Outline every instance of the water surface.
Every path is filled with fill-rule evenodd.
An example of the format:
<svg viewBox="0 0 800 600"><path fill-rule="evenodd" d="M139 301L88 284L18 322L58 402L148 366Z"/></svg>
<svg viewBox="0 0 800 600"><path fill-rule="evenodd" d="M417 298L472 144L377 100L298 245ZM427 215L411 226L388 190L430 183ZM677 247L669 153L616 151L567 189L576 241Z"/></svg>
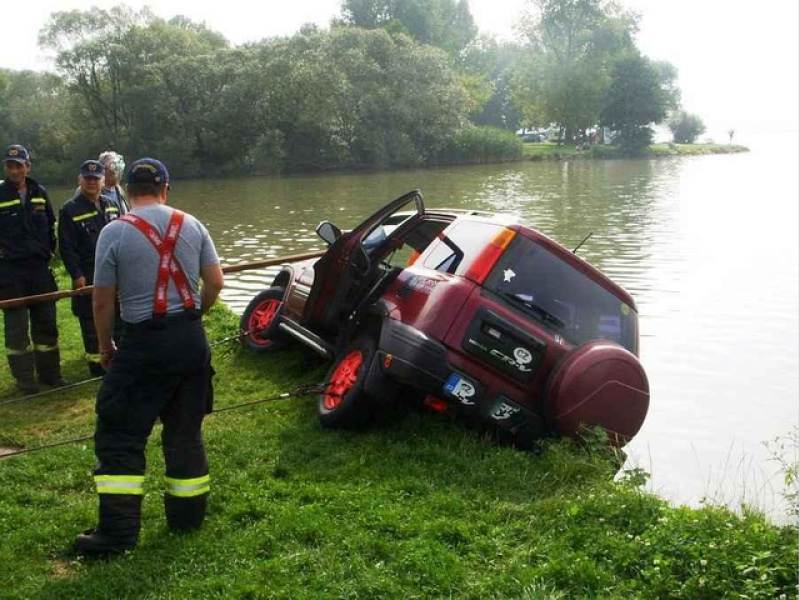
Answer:
<svg viewBox="0 0 800 600"><path fill-rule="evenodd" d="M790 430L798 421L798 222L797 141L794 135L751 143L751 153L664 159L520 163L377 173L174 182L170 202L198 216L208 227L226 264L324 248L312 230L321 219L329 219L342 228L351 227L378 206L410 189L421 188L428 206L476 208L520 214L524 221L572 248L589 232L593 233L579 253L632 293L640 309L641 357L651 382L651 408L644 427L628 449L631 463L652 472L651 488L672 500L696 504L706 498L736 506L746 500L778 518L780 479L763 443ZM230 277L223 298L239 312L264 284L270 272L246 272Z"/></svg>

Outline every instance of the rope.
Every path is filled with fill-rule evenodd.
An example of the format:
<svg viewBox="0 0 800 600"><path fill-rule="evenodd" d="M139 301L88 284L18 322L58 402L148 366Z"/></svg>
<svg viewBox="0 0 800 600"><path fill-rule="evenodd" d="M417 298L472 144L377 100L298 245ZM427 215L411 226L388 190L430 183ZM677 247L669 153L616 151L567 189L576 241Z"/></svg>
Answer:
<svg viewBox="0 0 800 600"><path fill-rule="evenodd" d="M77 388L95 382L102 381L102 376L87 379L60 387L56 387L33 394L26 395L0 401L0 407L10 404L25 400L33 400L51 394L55 392L59 392ZM209 348L233 341L238 340L251 334L254 330L240 331L240 333L217 340L209 344Z"/></svg>
<svg viewBox="0 0 800 600"><path fill-rule="evenodd" d="M321 384L307 384L298 387L291 391L278 394L274 396L259 400L232 405L212 410L211 414L216 414L245 408L273 401L295 397L305 396L324 391L325 386ZM93 439L94 435L88 435L28 448L23 448L0 455L0 461L14 456L37 452L75 443L86 441Z"/></svg>
<svg viewBox="0 0 800 600"><path fill-rule="evenodd" d="M0 309L15 308L43 302L54 302L59 300L76 296L91 294L94 286L86 286L75 290L59 290L37 295L0 300ZM248 270L260 269L273 266L278 266L288 263L298 262L304 260L321 257L326 251L316 251L272 258L264 260L224 266L222 268L223 273L233 273Z"/></svg>

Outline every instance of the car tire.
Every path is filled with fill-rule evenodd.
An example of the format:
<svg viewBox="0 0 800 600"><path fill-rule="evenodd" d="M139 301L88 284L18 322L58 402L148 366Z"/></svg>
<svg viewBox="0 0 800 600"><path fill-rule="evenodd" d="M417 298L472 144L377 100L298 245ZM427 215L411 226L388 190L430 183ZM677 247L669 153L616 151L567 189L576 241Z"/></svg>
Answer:
<svg viewBox="0 0 800 600"><path fill-rule="evenodd" d="M267 353L282 349L288 342L287 337L277 332L276 322L279 315L284 295L284 289L279 287L271 287L257 294L249 303L240 320L240 330L247 333L240 338L243 346L257 353ZM261 333L266 332L268 336Z"/></svg>
<svg viewBox="0 0 800 600"><path fill-rule="evenodd" d="M354 428L365 424L371 416L372 406L371 398L364 391L364 384L376 352L376 343L371 337L360 337L350 344L336 359L325 377L324 390L318 397L318 414L321 425L327 428Z"/></svg>

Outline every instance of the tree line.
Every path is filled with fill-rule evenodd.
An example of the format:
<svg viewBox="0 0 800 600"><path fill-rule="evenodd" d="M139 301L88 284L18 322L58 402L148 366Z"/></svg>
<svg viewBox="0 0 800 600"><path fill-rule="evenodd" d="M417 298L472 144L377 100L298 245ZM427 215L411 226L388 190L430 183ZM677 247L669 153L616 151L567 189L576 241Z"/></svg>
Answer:
<svg viewBox="0 0 800 600"><path fill-rule="evenodd" d="M521 42L502 42L478 34L466 0L343 0L340 14L326 29L306 24L295 34L237 46L204 25L178 15L166 21L145 8L137 11L123 5L104 10L54 12L40 31L39 45L54 55L56 73L0 70L0 139L29 146L41 176L71 179L80 160L111 148L131 157L147 154L163 158L177 177L254 173L302 172L349 168L386 168L519 157L522 147L513 132L521 127L557 127L563 144L583 140L591 129L606 125L618 133L618 144L632 153L652 142L652 127L680 105L673 66L648 59L636 48L637 16L608 0L531 0L528 14L521 21Z"/></svg>

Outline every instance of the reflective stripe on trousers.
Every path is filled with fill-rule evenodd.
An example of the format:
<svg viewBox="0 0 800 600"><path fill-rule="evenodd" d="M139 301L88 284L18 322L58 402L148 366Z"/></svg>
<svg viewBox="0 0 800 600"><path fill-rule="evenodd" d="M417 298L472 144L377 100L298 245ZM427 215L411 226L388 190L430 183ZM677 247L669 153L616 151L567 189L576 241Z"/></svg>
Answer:
<svg viewBox="0 0 800 600"><path fill-rule="evenodd" d="M182 479L165 477L167 489L167 493L173 496L187 498L201 495L210 492L210 476L206 475L197 478L187 479Z"/></svg>
<svg viewBox="0 0 800 600"><path fill-rule="evenodd" d="M144 476L140 475L96 475L94 478L97 488L97 494L118 494L143 495L144 491L143 487L144 481Z"/></svg>

